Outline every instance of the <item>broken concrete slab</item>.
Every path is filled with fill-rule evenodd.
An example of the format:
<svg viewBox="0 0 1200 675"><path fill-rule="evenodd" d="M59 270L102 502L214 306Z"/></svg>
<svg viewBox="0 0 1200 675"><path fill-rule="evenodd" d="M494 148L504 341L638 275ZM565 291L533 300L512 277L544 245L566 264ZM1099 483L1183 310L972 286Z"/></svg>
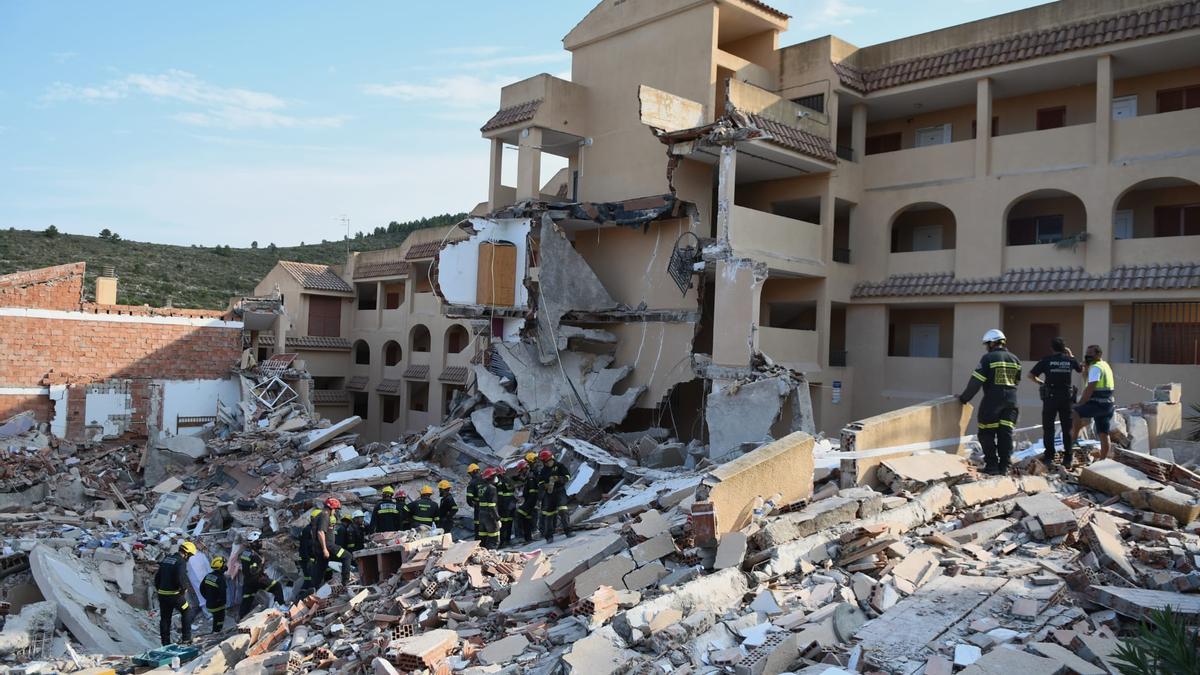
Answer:
<svg viewBox="0 0 1200 675"><path fill-rule="evenodd" d="M525 651L529 644L528 640L524 635L514 634L490 643L478 652L478 660L485 665L506 663L511 661Z"/></svg>
<svg viewBox="0 0 1200 675"><path fill-rule="evenodd" d="M612 623L622 635L630 635L629 630L648 625L653 616L667 608L674 608L687 615L706 611L722 614L729 608L739 604L749 587L745 576L738 568L729 568L698 578L678 586L672 591L642 603L616 616Z"/></svg>
<svg viewBox="0 0 1200 675"><path fill-rule="evenodd" d="M772 519L753 535L753 543L761 550L811 535L821 530L854 520L859 516L860 500L836 496L817 501L796 512L788 513Z"/></svg>
<svg viewBox="0 0 1200 675"><path fill-rule="evenodd" d="M641 514L637 521L631 524L631 529L640 537L646 539L650 539L661 533L665 532L670 529L670 524L662 514L658 510L651 509Z"/></svg>
<svg viewBox="0 0 1200 675"><path fill-rule="evenodd" d="M1044 534L1048 537L1056 537L1074 531L1079 527L1073 512L1056 497L1046 493L1041 494L1017 497L1016 502L1017 507L1027 515L1037 518Z"/></svg>
<svg viewBox="0 0 1200 675"><path fill-rule="evenodd" d="M300 447L302 451L310 452L342 434L347 433L360 425L362 421L359 416L350 416L326 428L314 430L308 433Z"/></svg>
<svg viewBox="0 0 1200 675"><path fill-rule="evenodd" d="M1073 675L1106 675L1106 670L1079 657L1074 652L1054 643L1044 642L1033 642L1027 647L1036 654L1055 661L1065 666Z"/></svg>
<svg viewBox="0 0 1200 675"><path fill-rule="evenodd" d="M624 641L611 625L600 628L587 637L573 643L569 652L563 656L563 661L571 668L570 672L582 675L610 675L619 671L638 654L626 648Z"/></svg>
<svg viewBox="0 0 1200 675"><path fill-rule="evenodd" d="M1170 607L1177 614L1187 618L1200 617L1200 595L1154 590L1092 585L1091 590L1094 602L1114 610L1124 615L1137 619L1146 619L1151 611Z"/></svg>
<svg viewBox="0 0 1200 675"><path fill-rule="evenodd" d="M676 552L676 547L674 541L669 532L664 532L633 547L630 552L634 561L640 564L656 560Z"/></svg>
<svg viewBox="0 0 1200 675"><path fill-rule="evenodd" d="M779 494L778 504L789 504L812 495L813 484L813 437L803 432L795 432L716 468L703 478L702 489L707 495L698 494L698 499L712 503L715 522L714 533L719 534L742 529L751 520L755 498L766 499Z"/></svg>
<svg viewBox="0 0 1200 675"><path fill-rule="evenodd" d="M966 460L959 456L937 452L884 459L876 469L877 478L882 483L891 487L894 493L909 491L915 492L934 482L943 482L952 484L968 476L969 470Z"/></svg>
<svg viewBox="0 0 1200 675"><path fill-rule="evenodd" d="M740 567L745 557L747 549L747 537L745 533L739 531L735 532L728 532L721 536L714 563L714 569L719 570L729 568Z"/></svg>
<svg viewBox="0 0 1200 675"><path fill-rule="evenodd" d="M764 443L772 440L771 429L775 424L792 389L790 380L780 377L776 377L715 389L706 399L706 416L709 433L708 455L712 458L719 458L746 443Z"/></svg>
<svg viewBox="0 0 1200 675"><path fill-rule="evenodd" d="M625 588L624 579L625 575L633 571L636 567L634 560L626 555L614 555L581 572L575 579L574 583L575 595L581 598L589 596L602 586L607 586L615 588Z"/></svg>
<svg viewBox="0 0 1200 675"><path fill-rule="evenodd" d="M156 447L162 450L184 456L194 460L202 459L208 455L208 449L203 439L199 437L186 435L180 436L159 436Z"/></svg>
<svg viewBox="0 0 1200 675"><path fill-rule="evenodd" d="M934 449L951 454L963 454L971 420L972 406L960 403L956 396L950 395L852 422L841 430L841 447L843 451L850 452L888 448Z"/></svg>
<svg viewBox="0 0 1200 675"><path fill-rule="evenodd" d="M1173 487L1152 479L1143 472L1112 459L1105 459L1082 468L1078 479L1081 484L1109 495L1118 496L1138 508L1147 508L1153 511L1174 516L1181 525L1185 525L1200 517L1200 499L1193 498Z"/></svg>
<svg viewBox="0 0 1200 675"><path fill-rule="evenodd" d="M643 565L625 575L623 580L625 588L632 591L640 590L655 585L669 573L666 568L661 562L655 561L648 564Z"/></svg>
<svg viewBox="0 0 1200 675"><path fill-rule="evenodd" d="M1017 672L1023 675L1059 675L1063 667L1056 661L1038 656L1014 649L1000 647L992 649L969 666L960 671L959 675L1012 675Z"/></svg>

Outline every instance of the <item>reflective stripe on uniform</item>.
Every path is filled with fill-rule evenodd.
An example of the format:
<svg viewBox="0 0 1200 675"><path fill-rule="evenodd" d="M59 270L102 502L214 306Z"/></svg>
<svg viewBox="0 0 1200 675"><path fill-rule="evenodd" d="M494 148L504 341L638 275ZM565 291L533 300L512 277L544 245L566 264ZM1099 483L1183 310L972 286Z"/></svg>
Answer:
<svg viewBox="0 0 1200 675"><path fill-rule="evenodd" d="M972 372L972 377L982 382L986 382L987 378L978 372Z"/></svg>
<svg viewBox="0 0 1200 675"><path fill-rule="evenodd" d="M182 592L178 590L167 590L157 589L157 594L167 596L173 596L178 595Z"/></svg>
<svg viewBox="0 0 1200 675"><path fill-rule="evenodd" d="M1015 428L1015 422L1006 420L1002 420L997 423L998 426L1004 426L1010 428Z"/></svg>
<svg viewBox="0 0 1200 675"><path fill-rule="evenodd" d="M219 607L208 607L209 611L211 612L215 612L222 611L226 609L226 605L223 605Z"/></svg>
<svg viewBox="0 0 1200 675"><path fill-rule="evenodd" d="M480 502L479 501L478 506L485 507L494 507L498 505L494 502Z"/></svg>
<svg viewBox="0 0 1200 675"><path fill-rule="evenodd" d="M424 523L431 523L435 520L429 517L416 516L412 517L415 522Z"/></svg>
<svg viewBox="0 0 1200 675"><path fill-rule="evenodd" d="M993 423L982 423L982 422L978 424L978 428L982 430L989 429L993 429L998 428L1000 424L999 422Z"/></svg>
<svg viewBox="0 0 1200 675"><path fill-rule="evenodd" d="M1020 369L1021 365L1018 363L1014 363L1003 361L996 361L989 364L990 368L1011 368Z"/></svg>

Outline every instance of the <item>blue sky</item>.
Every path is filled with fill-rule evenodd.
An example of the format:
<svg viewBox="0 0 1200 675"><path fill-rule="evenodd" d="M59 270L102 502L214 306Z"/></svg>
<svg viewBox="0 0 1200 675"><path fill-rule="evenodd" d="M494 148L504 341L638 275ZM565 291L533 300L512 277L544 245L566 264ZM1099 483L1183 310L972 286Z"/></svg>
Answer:
<svg viewBox="0 0 1200 675"><path fill-rule="evenodd" d="M106 226L128 239L171 243L246 246L253 240L283 245L341 238L345 215L354 231L432 214L468 210L486 197L487 147L477 129L497 107L500 86L543 71L569 78L569 57L560 40L595 3L560 0L523 0L517 3L458 1L452 4L396 1L322 2L235 2L219 0L194 3L0 0L0 228L42 229L52 223L65 232L94 234ZM1021 0L928 0L917 5L893 0L778 0L772 4L794 16L783 45L830 33L862 46L1037 4Z"/></svg>

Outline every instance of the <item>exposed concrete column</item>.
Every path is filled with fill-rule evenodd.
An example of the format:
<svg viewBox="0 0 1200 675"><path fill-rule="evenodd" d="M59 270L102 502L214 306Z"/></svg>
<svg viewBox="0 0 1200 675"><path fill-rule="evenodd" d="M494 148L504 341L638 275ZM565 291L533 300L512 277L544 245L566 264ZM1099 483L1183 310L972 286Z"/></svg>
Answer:
<svg viewBox="0 0 1200 675"><path fill-rule="evenodd" d="M978 365L984 350L981 338L989 330L995 328L1003 329L1003 306L995 301L982 303L959 303L954 306L954 323L952 380L949 384L949 393L960 393L965 388L971 373Z"/></svg>
<svg viewBox="0 0 1200 675"><path fill-rule="evenodd" d="M839 96L836 91L832 91L828 94L825 106L825 110L828 120L828 125L831 144L834 148L836 154L838 143L839 113Z"/></svg>
<svg viewBox="0 0 1200 675"><path fill-rule="evenodd" d="M736 182L737 152L736 147L732 143L721 146L718 168L718 182L716 200L716 210L717 240L728 242L730 237L730 221L732 209L735 202Z"/></svg>
<svg viewBox="0 0 1200 675"><path fill-rule="evenodd" d="M830 295L830 279L824 279L817 297L816 310L816 324L818 343L817 363L824 369L829 368L829 352L832 306Z"/></svg>
<svg viewBox="0 0 1200 675"><path fill-rule="evenodd" d="M832 174L828 174L821 195L819 222L822 234L822 249L819 258L826 267L832 265L832 255L834 243L834 237L836 206L836 201L834 189L834 179Z"/></svg>
<svg viewBox="0 0 1200 675"><path fill-rule="evenodd" d="M1111 316L1111 303L1106 300L1090 300L1084 302L1083 333L1083 342L1077 355L1082 360L1083 350L1087 345L1098 344L1107 355L1110 344Z"/></svg>
<svg viewBox="0 0 1200 675"><path fill-rule="evenodd" d="M1095 165L1107 165L1110 160L1110 147L1112 120L1112 104L1113 92L1112 69L1112 55L1105 54L1098 57L1096 65L1096 114L1095 135L1094 146L1095 150L1094 161Z"/></svg>
<svg viewBox="0 0 1200 675"><path fill-rule="evenodd" d="M862 162L865 156L865 151L867 119L867 106L863 103L857 103L852 108L852 123L851 140L853 153L856 162Z"/></svg>
<svg viewBox="0 0 1200 675"><path fill-rule="evenodd" d="M843 404L850 406L849 417L853 419L874 415L888 408L883 405L881 392L888 388L886 364L888 324L888 314L886 305L856 305L847 306L846 322L847 380L843 380Z"/></svg>
<svg viewBox="0 0 1200 675"><path fill-rule="evenodd" d="M382 328L382 321L384 308L386 303L386 299L384 286L384 282L380 281L377 281L376 298L376 323L375 328L378 329Z"/></svg>
<svg viewBox="0 0 1200 675"><path fill-rule="evenodd" d="M284 313L277 315L273 327L273 331L275 338L275 342L273 350L273 354L282 354L286 353L286 341L290 324L290 319L285 309Z"/></svg>
<svg viewBox="0 0 1200 675"><path fill-rule="evenodd" d="M516 197L518 201L537 199L540 193L540 174L542 135L542 130L536 127L532 127L521 131L518 150L518 163Z"/></svg>
<svg viewBox="0 0 1200 675"><path fill-rule="evenodd" d="M1090 199L1085 204L1087 241L1082 244L1085 255L1085 270L1090 273L1100 274L1111 271L1113 264L1113 205L1110 194L1105 193L1099 198L1103 201L1096 202Z"/></svg>
<svg viewBox="0 0 1200 675"><path fill-rule="evenodd" d="M992 112L992 91L990 78L981 78L977 80L976 95L976 127L975 150L975 178L981 178L986 177L990 171L991 128Z"/></svg>
<svg viewBox="0 0 1200 675"><path fill-rule="evenodd" d="M498 202L502 185L502 176L504 143L500 138L491 139L489 170L488 211L492 212L500 208Z"/></svg>
<svg viewBox="0 0 1200 675"><path fill-rule="evenodd" d="M714 316L720 318L713 331L713 360L717 365L740 367L749 367L757 327L760 321L760 297L764 279L758 278L751 260L718 260L715 276Z"/></svg>

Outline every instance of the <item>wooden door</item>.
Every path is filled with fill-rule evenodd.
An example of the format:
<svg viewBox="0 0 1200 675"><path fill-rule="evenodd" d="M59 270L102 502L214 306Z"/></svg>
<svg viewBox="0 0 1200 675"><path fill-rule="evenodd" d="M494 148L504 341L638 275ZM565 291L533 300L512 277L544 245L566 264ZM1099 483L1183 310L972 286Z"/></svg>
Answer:
<svg viewBox="0 0 1200 675"><path fill-rule="evenodd" d="M516 267L517 253L516 246L510 242L498 241L481 243L479 249L477 277L477 304L492 306L513 306L515 302Z"/></svg>

